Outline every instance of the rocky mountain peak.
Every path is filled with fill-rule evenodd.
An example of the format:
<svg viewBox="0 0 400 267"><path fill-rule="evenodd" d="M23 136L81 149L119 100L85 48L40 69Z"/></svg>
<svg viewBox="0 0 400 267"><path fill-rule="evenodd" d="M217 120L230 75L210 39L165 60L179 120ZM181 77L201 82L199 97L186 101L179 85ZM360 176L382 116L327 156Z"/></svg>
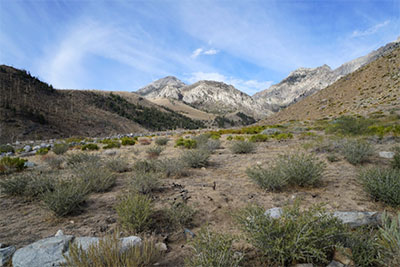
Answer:
<svg viewBox="0 0 400 267"><path fill-rule="evenodd" d="M148 98L167 98L180 99L180 88L184 87L186 84L177 78L173 76L167 76L158 80L157 80L142 88L135 92L137 93Z"/></svg>

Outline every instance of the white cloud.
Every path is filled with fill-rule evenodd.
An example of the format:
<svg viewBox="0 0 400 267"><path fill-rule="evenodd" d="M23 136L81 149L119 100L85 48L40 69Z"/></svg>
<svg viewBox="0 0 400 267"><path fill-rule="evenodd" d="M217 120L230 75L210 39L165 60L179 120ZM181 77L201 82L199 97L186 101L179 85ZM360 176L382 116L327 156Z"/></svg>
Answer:
<svg viewBox="0 0 400 267"><path fill-rule="evenodd" d="M191 83L194 83L201 80L209 80L223 82L232 85L238 89L250 95L252 95L262 90L269 88L273 83L273 81L265 81L249 80L245 80L233 77L228 77L222 74L215 72L193 72L186 80Z"/></svg>
<svg viewBox="0 0 400 267"><path fill-rule="evenodd" d="M363 30L357 30L353 31L352 35L350 36L353 37L353 38L366 36L374 34L380 30L382 28L386 26L390 23L390 20L387 20L383 22L375 25L367 29L362 31Z"/></svg>
<svg viewBox="0 0 400 267"><path fill-rule="evenodd" d="M191 58L195 58L194 59L201 55L214 55L218 53L219 51L215 49L211 48L212 49L204 50L203 48L199 48L195 50L194 50L191 55Z"/></svg>

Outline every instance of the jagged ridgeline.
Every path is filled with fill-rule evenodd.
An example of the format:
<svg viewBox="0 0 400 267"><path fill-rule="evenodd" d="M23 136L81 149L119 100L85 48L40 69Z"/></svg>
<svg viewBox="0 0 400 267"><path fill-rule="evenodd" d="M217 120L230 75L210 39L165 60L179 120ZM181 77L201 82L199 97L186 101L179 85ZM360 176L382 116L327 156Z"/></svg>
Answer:
<svg viewBox="0 0 400 267"><path fill-rule="evenodd" d="M138 123L144 127L153 130L164 130L180 128L189 129L196 129L204 127L204 123L198 120L193 120L164 107L169 112L163 112L154 107L148 107L131 103L122 97L116 94L110 93L111 94L105 97L99 95L93 98L93 102L97 107L118 114L118 115Z"/></svg>
<svg viewBox="0 0 400 267"><path fill-rule="evenodd" d="M101 136L120 133L141 132L164 130L178 128L193 129L205 126L202 122L191 119L185 116L152 103L135 94L129 93L129 98L120 92L109 93L91 90L59 90L33 76L29 72L4 65L0 65L0 143L10 142L16 140L57 138L73 136Z"/></svg>

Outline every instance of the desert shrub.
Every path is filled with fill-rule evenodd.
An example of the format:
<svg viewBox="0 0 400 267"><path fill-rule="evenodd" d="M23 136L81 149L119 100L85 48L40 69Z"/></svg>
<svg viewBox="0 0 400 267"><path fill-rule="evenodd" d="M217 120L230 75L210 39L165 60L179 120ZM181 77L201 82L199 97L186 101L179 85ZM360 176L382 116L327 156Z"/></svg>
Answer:
<svg viewBox="0 0 400 267"><path fill-rule="evenodd" d="M4 170L3 172L5 173L8 172L17 171L21 171L25 168L25 162L27 162L27 160L16 157L11 157L5 156L7 157L2 157L0 160L0 166L3 166Z"/></svg>
<svg viewBox="0 0 400 267"><path fill-rule="evenodd" d="M106 160L105 159L104 165L105 167L113 172L116 172L121 173L129 171L129 163L124 159L120 157L116 157Z"/></svg>
<svg viewBox="0 0 400 267"><path fill-rule="evenodd" d="M382 168L374 167L361 171L359 178L366 192L370 194L374 199L381 201L393 206L396 206L400 205L400 169Z"/></svg>
<svg viewBox="0 0 400 267"><path fill-rule="evenodd" d="M44 205L50 210L57 216L61 217L73 213L80 211L82 208L83 203L87 200L89 190L85 184L84 185L80 179L60 180L55 181L53 191L48 191L41 195L41 199Z"/></svg>
<svg viewBox="0 0 400 267"><path fill-rule="evenodd" d="M233 139L233 140L238 141L245 141L245 137L240 135L236 135Z"/></svg>
<svg viewBox="0 0 400 267"><path fill-rule="evenodd" d="M220 148L221 142L219 140L215 139L210 139L206 141L208 142L202 143L201 142L198 146L199 149L204 149L209 151L212 152L219 148Z"/></svg>
<svg viewBox="0 0 400 267"><path fill-rule="evenodd" d="M104 167L98 162L90 162L88 163L83 163L78 165L74 165L73 172L75 176L82 180L83 183L87 185L89 192L105 192L111 188L115 184L116 180L116 176L108 169Z"/></svg>
<svg viewBox="0 0 400 267"><path fill-rule="evenodd" d="M137 160L133 165L133 170L136 172L140 172L144 173L151 172L156 172L157 170L157 161L153 160Z"/></svg>
<svg viewBox="0 0 400 267"><path fill-rule="evenodd" d="M28 176L27 177L28 183L25 189L24 195L25 197L34 198L40 197L43 194L50 191L53 191L55 187L55 182L57 181L54 177L54 173L30 173L28 174L24 174Z"/></svg>
<svg viewBox="0 0 400 267"><path fill-rule="evenodd" d="M136 144L134 143L136 143L134 139L129 137L125 137L121 138L121 144L124 146L129 146L127 145L131 146Z"/></svg>
<svg viewBox="0 0 400 267"><path fill-rule="evenodd" d="M96 163L100 162L101 158L97 155L93 155L85 153L73 153L75 154L70 154L66 156L66 160L67 164L71 166L83 163Z"/></svg>
<svg viewBox="0 0 400 267"><path fill-rule="evenodd" d="M163 174L167 177L177 177L175 178L183 177L188 175L187 164L184 162L179 158L168 158L160 160L157 163L157 171L158 171Z"/></svg>
<svg viewBox="0 0 400 267"><path fill-rule="evenodd" d="M200 144L204 144L205 143L209 140L210 136L209 134L202 134L198 135L192 138L194 140L195 140L198 145Z"/></svg>
<svg viewBox="0 0 400 267"><path fill-rule="evenodd" d="M330 123L330 125L326 128L326 132L329 133L337 133L345 135L358 135L367 134L369 131L369 126L371 126L374 122L373 120L362 117L342 116L335 120Z"/></svg>
<svg viewBox="0 0 400 267"><path fill-rule="evenodd" d="M167 144L169 141L169 139L165 137L160 137L155 140L156 145L163 146L167 145Z"/></svg>
<svg viewBox="0 0 400 267"><path fill-rule="evenodd" d="M45 155L49 152L49 148L45 147L40 148L38 151L37 149L36 155Z"/></svg>
<svg viewBox="0 0 400 267"><path fill-rule="evenodd" d="M229 141L233 140L233 136L229 135L227 138L228 142Z"/></svg>
<svg viewBox="0 0 400 267"><path fill-rule="evenodd" d="M287 177L284 176L279 168L275 166L270 168L265 168L265 169L258 166L252 168L248 168L246 171L247 175L257 184L262 188L271 191L279 191L286 187L288 183Z"/></svg>
<svg viewBox="0 0 400 267"><path fill-rule="evenodd" d="M303 263L323 263L327 264L335 246L340 242L347 229L339 220L324 212L324 209L320 206L314 206L307 210L300 211L298 204L284 208L280 218L273 218L265 214L264 208L257 206L249 206L236 216L237 221L251 242L260 252L270 265L275 266L287 266L294 262Z"/></svg>
<svg viewBox="0 0 400 267"><path fill-rule="evenodd" d="M11 145L0 145L0 154L3 153L13 152L14 154L15 150Z"/></svg>
<svg viewBox="0 0 400 267"><path fill-rule="evenodd" d="M378 241L378 236L373 229L365 229L361 228L349 233L346 237L345 246L351 249L351 255L347 255L355 262L355 266L380 266L382 258L382 254L383 250L381 246ZM342 253L346 255L345 251ZM342 248L338 248L339 250Z"/></svg>
<svg viewBox="0 0 400 267"><path fill-rule="evenodd" d="M29 182L29 177L25 175L20 175L18 176L12 177L4 179L0 179L0 187L1 193L2 193L13 196L22 196L24 193Z"/></svg>
<svg viewBox="0 0 400 267"><path fill-rule="evenodd" d="M243 257L236 255L233 246L234 239L230 236L225 234L217 233L211 231L207 228L202 228L194 239L190 243L190 247L192 248L192 252L190 256L185 259L185 266L190 266L194 267L201 266L229 267L240 266L240 261L241 263Z"/></svg>
<svg viewBox="0 0 400 267"><path fill-rule="evenodd" d="M340 160L338 156L336 154L332 153L332 154L327 155L327 157L326 157L329 162L336 162Z"/></svg>
<svg viewBox="0 0 400 267"><path fill-rule="evenodd" d="M233 153L236 154L243 154L252 153L256 148L255 144L251 142L245 141L235 141L230 148Z"/></svg>
<svg viewBox="0 0 400 267"><path fill-rule="evenodd" d="M161 183L160 180L160 176L158 173L154 172L135 172L130 182L132 190L139 193L146 194L150 193L160 188Z"/></svg>
<svg viewBox="0 0 400 267"><path fill-rule="evenodd" d="M181 160L188 166L194 168L199 168L204 167L208 165L210 156L210 152L208 150L200 149L194 149L196 150L192 150L184 151L181 155Z"/></svg>
<svg viewBox="0 0 400 267"><path fill-rule="evenodd" d="M121 146L120 142L116 140L110 140L106 142L106 146L103 147L103 149L109 149L116 148L120 148Z"/></svg>
<svg viewBox="0 0 400 267"><path fill-rule="evenodd" d="M395 168L400 169L400 147L396 147L393 149L395 154L394 155L393 160L392 158L391 164L392 168Z"/></svg>
<svg viewBox="0 0 400 267"><path fill-rule="evenodd" d="M154 213L153 203L149 197L145 195L133 193L130 193L120 197L119 202L115 208L121 225L126 229L133 232L138 233L142 232L151 228L152 222L152 217Z"/></svg>
<svg viewBox="0 0 400 267"><path fill-rule="evenodd" d="M99 150L99 148L97 144L89 143L91 144L86 144L81 147L82 152L83 151L88 150L93 150L91 151L95 150Z"/></svg>
<svg viewBox="0 0 400 267"><path fill-rule="evenodd" d="M383 213L381 221L382 221L381 226L379 229L379 241L381 245L384 249L384 256L383 265L388 266L400 266L400 213L392 218L386 213Z"/></svg>
<svg viewBox="0 0 400 267"><path fill-rule="evenodd" d="M268 141L268 135L261 134L257 134L255 135L251 135L248 140L251 142L264 142Z"/></svg>
<svg viewBox="0 0 400 267"><path fill-rule="evenodd" d="M186 203L182 202L178 202L178 203L171 204L171 207L167 210L169 219L173 225L183 227L188 227L192 226L192 224L193 218L196 213L196 210L186 204Z"/></svg>
<svg viewBox="0 0 400 267"><path fill-rule="evenodd" d="M151 143L151 139L143 138L139 139L138 138L138 142L142 145L150 145Z"/></svg>
<svg viewBox="0 0 400 267"><path fill-rule="evenodd" d="M61 169L61 167L64 161L64 158L61 156L48 154L42 157L42 161L46 163L51 169Z"/></svg>
<svg viewBox="0 0 400 267"><path fill-rule="evenodd" d="M182 138L177 139L176 142L175 147L183 147L189 149L193 149L197 147L197 142L195 140L191 139L185 139L181 137Z"/></svg>
<svg viewBox="0 0 400 267"><path fill-rule="evenodd" d="M84 249L76 243L72 243L69 249L69 253L64 255L66 262L60 266L89 267L120 266L133 267L153 266L162 255L162 253L156 246L155 240L151 238L147 240L142 240L141 244L131 245L127 247L123 247L122 243L116 234L104 237L97 242L89 245L88 249Z"/></svg>
<svg viewBox="0 0 400 267"><path fill-rule="evenodd" d="M52 149L53 152L57 155L61 155L68 151L69 147L68 144L60 143L62 144L55 144L53 148Z"/></svg>
<svg viewBox="0 0 400 267"><path fill-rule="evenodd" d="M272 135L272 137L280 141L281 140L286 140L291 139L293 138L293 134L291 133L278 133L280 134Z"/></svg>
<svg viewBox="0 0 400 267"><path fill-rule="evenodd" d="M366 162L369 158L374 153L374 149L373 148L368 142L360 140L348 140L344 142L343 142L341 150L341 152L345 159L350 163L354 165L359 164Z"/></svg>
<svg viewBox="0 0 400 267"><path fill-rule="evenodd" d="M149 158L155 158L159 157L162 151L164 150L163 147L159 146L153 146L155 147L151 147L146 150L146 152Z"/></svg>

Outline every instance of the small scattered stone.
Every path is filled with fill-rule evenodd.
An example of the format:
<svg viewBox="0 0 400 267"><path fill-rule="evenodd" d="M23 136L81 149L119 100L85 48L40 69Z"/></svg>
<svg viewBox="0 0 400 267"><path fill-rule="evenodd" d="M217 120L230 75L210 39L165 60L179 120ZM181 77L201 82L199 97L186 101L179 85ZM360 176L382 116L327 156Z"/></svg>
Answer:
<svg viewBox="0 0 400 267"><path fill-rule="evenodd" d="M23 150L26 152L30 152L32 149L33 148L29 145L25 145L27 146L24 146Z"/></svg>
<svg viewBox="0 0 400 267"><path fill-rule="evenodd" d="M341 263L333 260L330 264L325 267L343 267L345 266Z"/></svg>
<svg viewBox="0 0 400 267"><path fill-rule="evenodd" d="M206 168L204 167L202 167L201 170L206 170Z"/></svg>
<svg viewBox="0 0 400 267"><path fill-rule="evenodd" d="M129 248L129 247L134 246L141 244L142 241L140 237L134 236L128 236L130 237L125 237L120 239L122 244L121 250L122 252Z"/></svg>
<svg viewBox="0 0 400 267"><path fill-rule="evenodd" d="M168 250L167 245L165 243L161 242L157 243L156 243L155 247L160 251L165 252Z"/></svg>
<svg viewBox="0 0 400 267"><path fill-rule="evenodd" d="M274 208L272 208L266 211L264 214L269 216L274 219L280 218L283 212L282 208L276 207Z"/></svg>
<svg viewBox="0 0 400 267"><path fill-rule="evenodd" d="M332 214L335 218L336 217L342 221L343 223L348 225L353 228L365 225L378 225L380 221L380 214L377 212L369 212L351 211L347 212L337 211Z"/></svg>
<svg viewBox="0 0 400 267"><path fill-rule="evenodd" d="M343 248L345 249L335 250L333 260L345 265L353 265L354 267L354 263L351 258L352 258L352 252L350 248Z"/></svg>
<svg viewBox="0 0 400 267"><path fill-rule="evenodd" d="M40 149L42 147L38 146L35 146L31 149L35 151L36 151Z"/></svg>
<svg viewBox="0 0 400 267"><path fill-rule="evenodd" d="M381 158L392 159L394 157L395 153L393 152L385 151L381 151L380 153L379 151L379 155Z"/></svg>
<svg viewBox="0 0 400 267"><path fill-rule="evenodd" d="M35 163L27 161L27 162L24 163L24 166L28 168L31 168L35 166Z"/></svg>
<svg viewBox="0 0 400 267"><path fill-rule="evenodd" d="M113 156L117 154L118 153L114 150L107 150L103 152L105 156L106 155L109 156Z"/></svg>
<svg viewBox="0 0 400 267"><path fill-rule="evenodd" d="M12 257L12 256L16 250L16 247L14 246L7 246L7 247L1 244L0 249L0 266L7 266ZM5 247L2 247L3 246Z"/></svg>
<svg viewBox="0 0 400 267"><path fill-rule="evenodd" d="M55 236L63 236L64 234L62 230L60 229L56 232Z"/></svg>

